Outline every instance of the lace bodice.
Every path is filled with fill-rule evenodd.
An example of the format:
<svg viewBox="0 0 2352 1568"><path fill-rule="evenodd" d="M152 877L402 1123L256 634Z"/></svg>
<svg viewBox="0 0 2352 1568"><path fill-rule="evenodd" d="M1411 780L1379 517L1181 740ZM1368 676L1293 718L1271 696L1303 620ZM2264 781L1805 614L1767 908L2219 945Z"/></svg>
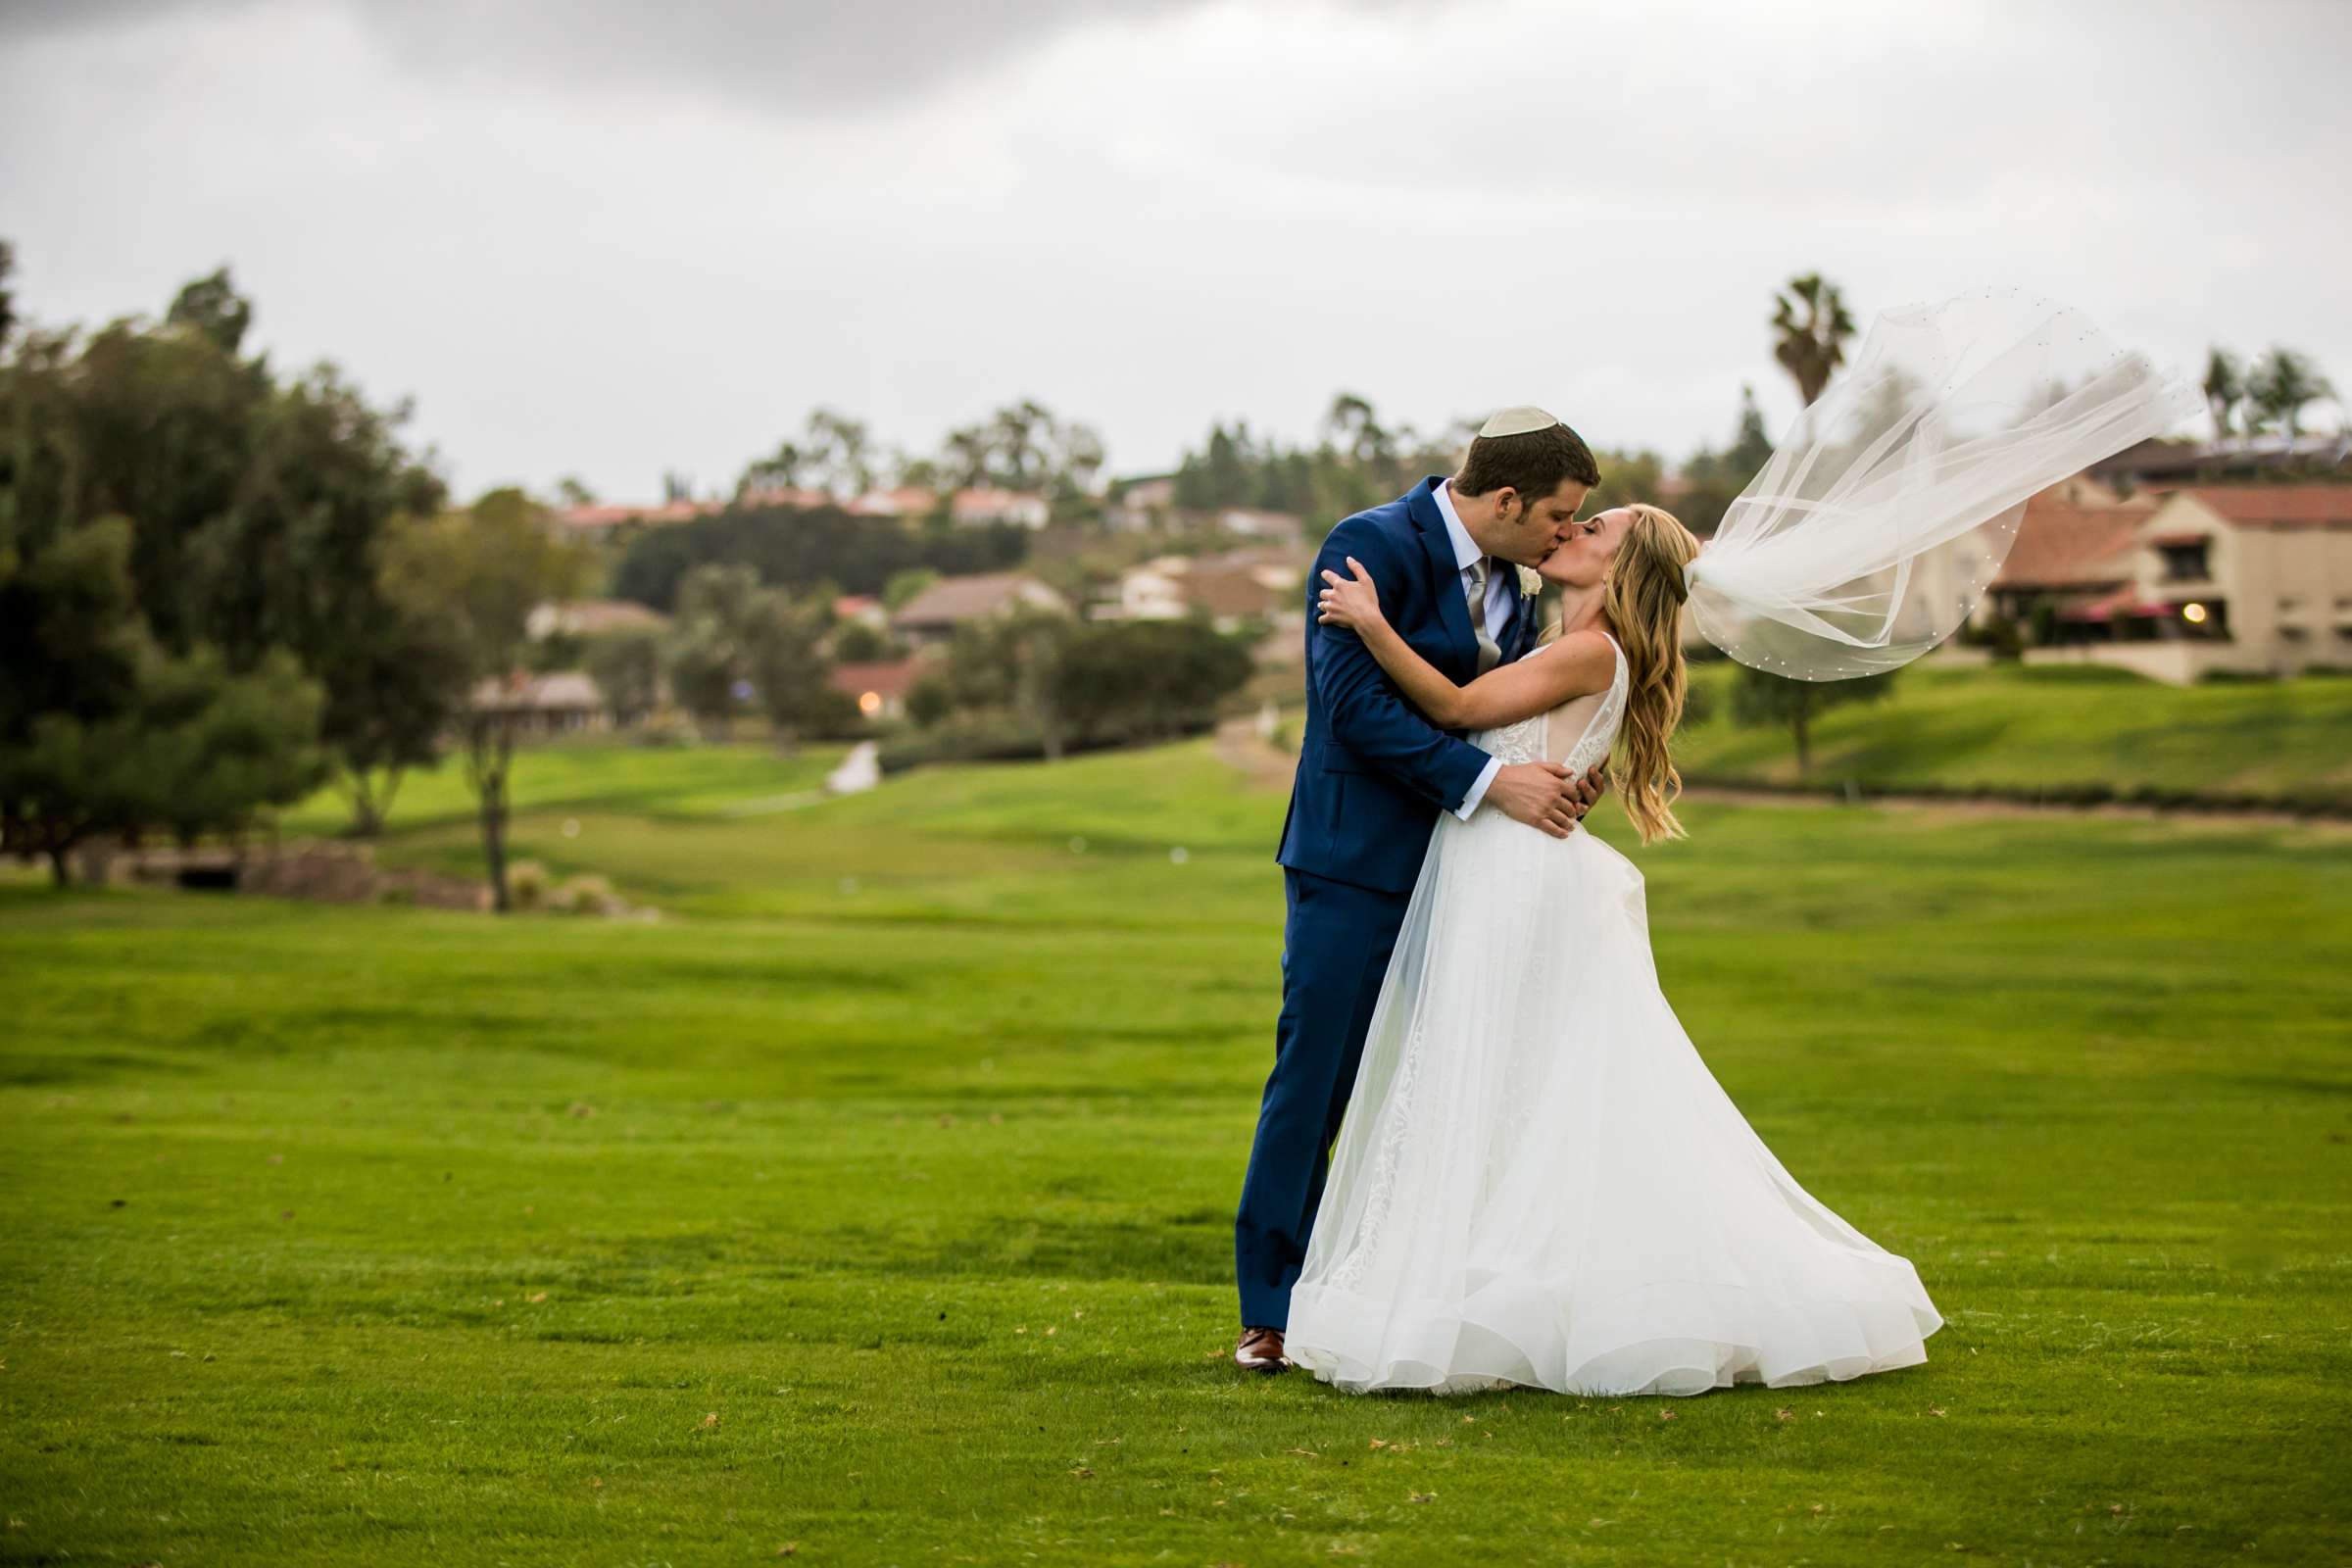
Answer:
<svg viewBox="0 0 2352 1568"><path fill-rule="evenodd" d="M1628 668L1622 649L1612 637L1608 638L1616 662L1610 685L1602 692L1581 695L1540 715L1473 734L1471 743L1508 764L1539 760L1558 761L1581 773L1607 759L1623 714L1628 688ZM1544 657L1553 645L1546 645L1528 657Z"/></svg>

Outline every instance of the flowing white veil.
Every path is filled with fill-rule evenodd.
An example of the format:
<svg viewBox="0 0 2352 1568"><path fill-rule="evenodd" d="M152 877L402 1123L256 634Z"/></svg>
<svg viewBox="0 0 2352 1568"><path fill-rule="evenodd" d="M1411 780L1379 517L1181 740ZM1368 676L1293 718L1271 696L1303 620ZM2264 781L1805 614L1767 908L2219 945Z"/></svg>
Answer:
<svg viewBox="0 0 2352 1568"><path fill-rule="evenodd" d="M1687 570L1690 614L1706 639L1741 662L1791 678L1834 681L1891 669L1932 649L1968 619L2007 555L2029 496L2139 440L2157 435L2205 407L2195 387L2116 347L2076 311L2018 290L1995 288L1886 313L1875 321L1849 371L1802 415Z"/></svg>

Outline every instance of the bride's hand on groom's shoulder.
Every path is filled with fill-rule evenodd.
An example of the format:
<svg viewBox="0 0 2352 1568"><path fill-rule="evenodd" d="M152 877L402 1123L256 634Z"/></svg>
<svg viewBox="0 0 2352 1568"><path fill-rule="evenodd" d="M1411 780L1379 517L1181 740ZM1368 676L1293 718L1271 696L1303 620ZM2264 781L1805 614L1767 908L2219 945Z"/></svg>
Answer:
<svg viewBox="0 0 2352 1568"><path fill-rule="evenodd" d="M1319 573L1325 585L1320 594L1318 621L1322 624L1359 629L1383 620L1377 589L1369 573L1355 558L1349 557L1345 561L1352 576L1344 576L1328 568Z"/></svg>

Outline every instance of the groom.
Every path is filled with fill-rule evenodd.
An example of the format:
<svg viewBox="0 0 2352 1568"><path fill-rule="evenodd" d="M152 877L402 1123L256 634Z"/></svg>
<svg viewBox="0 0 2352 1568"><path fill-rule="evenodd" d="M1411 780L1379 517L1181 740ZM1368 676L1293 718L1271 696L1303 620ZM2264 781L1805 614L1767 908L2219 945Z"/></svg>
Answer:
<svg viewBox="0 0 2352 1568"><path fill-rule="evenodd" d="M1376 582L1384 614L1405 642L1457 684L1525 654L1536 643L1536 601L1521 594L1516 566L1536 566L1567 538L1598 469L1582 438L1544 411L1520 407L1495 416L1478 434L1458 474L1426 480L1402 498L1342 520L1328 535L1307 577L1307 721L1277 861L1285 867L1287 915L1275 1064L1267 1081L1235 1226L1242 1332L1234 1359L1247 1370L1277 1372L1289 1366L1282 1340L1338 1127L1350 1094L1375 1004L1438 813L1494 810L1563 838L1598 795L1597 776L1578 779L1551 762L1506 764L1433 725L1408 704L1352 631L1316 623L1320 573L1358 560Z"/></svg>

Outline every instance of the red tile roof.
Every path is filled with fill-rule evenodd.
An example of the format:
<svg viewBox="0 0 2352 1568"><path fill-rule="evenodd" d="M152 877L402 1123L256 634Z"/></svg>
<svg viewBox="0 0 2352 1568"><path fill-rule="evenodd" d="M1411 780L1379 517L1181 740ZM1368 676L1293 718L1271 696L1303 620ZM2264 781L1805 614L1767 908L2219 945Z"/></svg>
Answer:
<svg viewBox="0 0 2352 1568"><path fill-rule="evenodd" d="M2276 528L2352 528L2352 485L2278 485L2208 486L2187 487L2185 492L2226 519L2238 526Z"/></svg>
<svg viewBox="0 0 2352 1568"><path fill-rule="evenodd" d="M2120 581L2129 575L2127 561L2137 528L2156 511L2154 504L2139 500L2113 505L2084 505L2063 499L2056 490L2040 493L2029 501L2015 541L1994 585L2002 588L2085 587Z"/></svg>
<svg viewBox="0 0 2352 1568"><path fill-rule="evenodd" d="M554 514L567 528L584 531L635 524L657 525L681 522L723 511L723 503L681 501L656 506L593 505L561 510Z"/></svg>
<svg viewBox="0 0 2352 1568"><path fill-rule="evenodd" d="M803 487L773 487L742 490L736 498L736 505L741 508L784 508L810 510L836 505L834 498L826 491Z"/></svg>

